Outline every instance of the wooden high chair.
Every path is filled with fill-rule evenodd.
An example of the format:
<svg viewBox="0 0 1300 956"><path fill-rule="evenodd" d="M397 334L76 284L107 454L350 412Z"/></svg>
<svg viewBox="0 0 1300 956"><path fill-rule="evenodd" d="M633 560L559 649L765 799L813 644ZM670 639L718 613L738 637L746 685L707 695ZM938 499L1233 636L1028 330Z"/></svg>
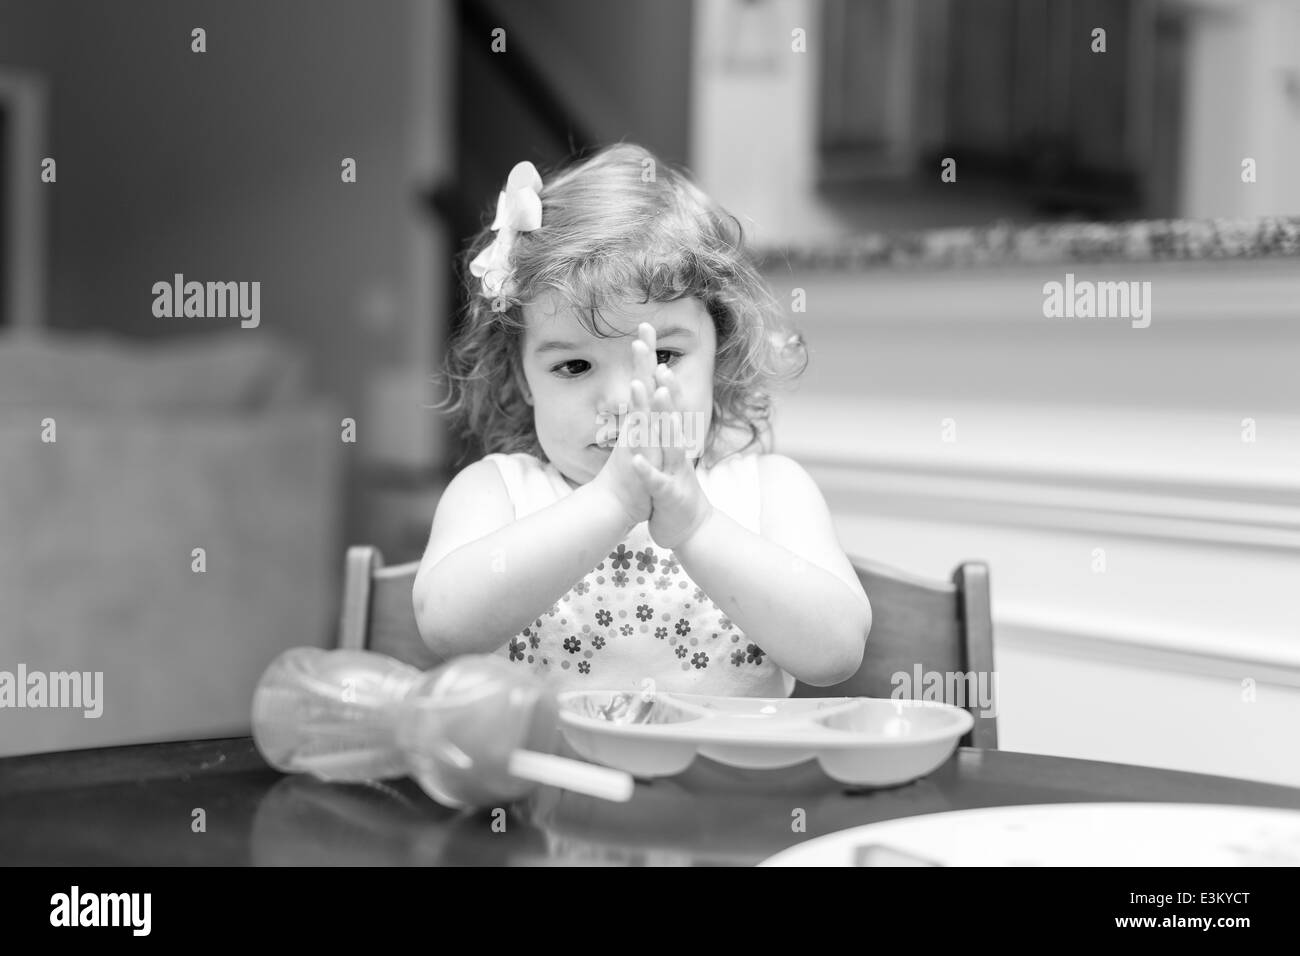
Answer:
<svg viewBox="0 0 1300 956"><path fill-rule="evenodd" d="M861 696L883 698L937 699L968 710L975 719L973 729L960 741L963 746L997 749L996 684L994 676L989 575L987 565L979 562L963 562L954 571L949 582L928 580L891 567L849 556L871 604L872 622L861 667L851 679L825 688L796 683L793 697Z"/></svg>
<svg viewBox="0 0 1300 956"><path fill-rule="evenodd" d="M988 568L980 562L959 564L948 583L928 580L877 563L850 558L871 603L873 621L861 667L851 679L833 686L819 687L797 683L792 697L868 696L882 698L899 697L940 699L970 711L976 723L961 745L997 749L996 708ZM380 652L424 670L443 663L422 640L415 619L412 594L419 561L385 568L377 548L356 545L348 550L345 565L344 595L339 628L339 647Z"/></svg>

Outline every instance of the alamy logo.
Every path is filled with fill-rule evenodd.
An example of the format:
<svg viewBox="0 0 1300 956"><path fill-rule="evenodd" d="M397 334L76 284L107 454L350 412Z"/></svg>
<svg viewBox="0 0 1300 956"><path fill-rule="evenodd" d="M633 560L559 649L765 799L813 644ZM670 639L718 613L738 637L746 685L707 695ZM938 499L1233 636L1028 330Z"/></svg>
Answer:
<svg viewBox="0 0 1300 956"><path fill-rule="evenodd" d="M637 447L660 447L683 448L690 459L702 456L707 435L707 414L702 412L681 412L676 415L657 411L646 412L628 409L626 405L621 405L617 416L612 413L598 413L596 421L598 426L597 444L608 448L618 445Z"/></svg>
<svg viewBox="0 0 1300 956"><path fill-rule="evenodd" d="M981 717L996 717L997 676L995 672L950 672L922 671L921 663L915 663L912 672L898 671L891 676L891 699L941 702L967 710L979 707Z"/></svg>
<svg viewBox="0 0 1300 956"><path fill-rule="evenodd" d="M1129 318L1133 328L1147 328L1151 322L1151 282L1095 282L1088 280L1076 281L1074 273L1067 273L1064 283L1053 281L1043 285L1044 300L1043 315L1048 318Z"/></svg>
<svg viewBox="0 0 1300 956"><path fill-rule="evenodd" d="M81 893L77 885L73 885L69 893L56 893L51 898L50 925L56 927L132 927L134 936L148 936L151 930L151 893Z"/></svg>
<svg viewBox="0 0 1300 956"><path fill-rule="evenodd" d="M0 669L0 708L80 708L86 718L100 718L103 710L102 686L104 672L28 672L25 663L19 663L16 673Z"/></svg>
<svg viewBox="0 0 1300 956"><path fill-rule="evenodd" d="M260 323L260 281L212 282L185 281L183 274L177 273L171 283L164 280L154 283L152 290L154 295L153 316L160 318L217 318L240 317L242 328L256 328Z"/></svg>

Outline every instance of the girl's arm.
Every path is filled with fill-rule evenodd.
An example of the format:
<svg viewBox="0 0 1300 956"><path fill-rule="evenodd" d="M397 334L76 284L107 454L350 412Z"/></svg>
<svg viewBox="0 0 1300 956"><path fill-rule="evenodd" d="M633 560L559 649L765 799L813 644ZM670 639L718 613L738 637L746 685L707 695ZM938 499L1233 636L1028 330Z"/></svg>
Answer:
<svg viewBox="0 0 1300 956"><path fill-rule="evenodd" d="M483 459L460 472L442 493L412 593L419 632L432 651L442 657L494 651L523 629L587 573L635 526L621 502L599 482L588 482L549 507L517 520L495 463Z"/></svg>
<svg viewBox="0 0 1300 956"><path fill-rule="evenodd" d="M695 532L674 549L687 573L737 625L783 669L808 685L828 686L852 677L860 666L871 621L870 602L836 538L826 504L814 482L798 464L783 455L762 455L759 460L763 509L760 537L715 508Z"/></svg>

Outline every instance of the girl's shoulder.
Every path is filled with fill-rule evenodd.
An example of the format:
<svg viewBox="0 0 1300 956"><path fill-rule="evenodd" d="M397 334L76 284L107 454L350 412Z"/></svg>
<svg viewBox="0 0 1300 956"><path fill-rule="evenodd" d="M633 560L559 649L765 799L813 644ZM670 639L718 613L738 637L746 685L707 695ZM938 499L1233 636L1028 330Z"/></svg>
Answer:
<svg viewBox="0 0 1300 956"><path fill-rule="evenodd" d="M503 474L510 472L539 472L545 469L545 464L535 455L526 452L504 453L498 452L484 455L475 465L482 467L486 462Z"/></svg>
<svg viewBox="0 0 1300 956"><path fill-rule="evenodd" d="M504 469L491 459L497 456L487 455L458 470L442 492L440 502L452 501L458 505L492 503L509 505L508 484Z"/></svg>
<svg viewBox="0 0 1300 956"><path fill-rule="evenodd" d="M521 518L545 507L572 492L563 477L553 465L528 452L490 453L470 467L491 469L497 476L514 508L516 517Z"/></svg>
<svg viewBox="0 0 1300 956"><path fill-rule="evenodd" d="M727 513L743 526L756 533L761 533L761 521L763 502L766 496L761 472L766 467L760 459L767 456L756 453L739 453L733 453L697 470L702 488L712 504Z"/></svg>
<svg viewBox="0 0 1300 956"><path fill-rule="evenodd" d="M824 503L821 493L813 478L797 461L783 454L767 453L757 456L756 470L763 493L766 497L777 497L783 500L800 500Z"/></svg>
<svg viewBox="0 0 1300 956"><path fill-rule="evenodd" d="M799 463L784 454L761 452L731 455L718 461L709 471L707 482L711 500L736 502L732 509L755 514L755 523L742 522L765 535L771 527L772 516L778 514L810 520L819 520L828 512L825 500L813 479Z"/></svg>
<svg viewBox="0 0 1300 956"><path fill-rule="evenodd" d="M806 471L794 460L782 454L762 452L733 453L706 469L711 477L725 476L728 480L754 482L765 492L769 490L777 491L789 484L811 480Z"/></svg>

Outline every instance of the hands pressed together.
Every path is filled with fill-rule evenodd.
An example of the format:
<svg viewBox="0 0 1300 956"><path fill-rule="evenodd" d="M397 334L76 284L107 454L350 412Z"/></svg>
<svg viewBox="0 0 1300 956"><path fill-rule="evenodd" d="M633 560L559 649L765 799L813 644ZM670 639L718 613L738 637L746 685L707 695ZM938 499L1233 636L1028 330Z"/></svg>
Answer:
<svg viewBox="0 0 1300 956"><path fill-rule="evenodd" d="M648 520L650 535L657 545L672 550L686 541L707 519L713 510L699 483L682 436L689 434L684 422L684 396L679 382L667 365L655 366L656 338L654 327L643 322L633 343L634 366L629 414L622 424L619 439L594 481L614 494L630 517L637 523Z"/></svg>

